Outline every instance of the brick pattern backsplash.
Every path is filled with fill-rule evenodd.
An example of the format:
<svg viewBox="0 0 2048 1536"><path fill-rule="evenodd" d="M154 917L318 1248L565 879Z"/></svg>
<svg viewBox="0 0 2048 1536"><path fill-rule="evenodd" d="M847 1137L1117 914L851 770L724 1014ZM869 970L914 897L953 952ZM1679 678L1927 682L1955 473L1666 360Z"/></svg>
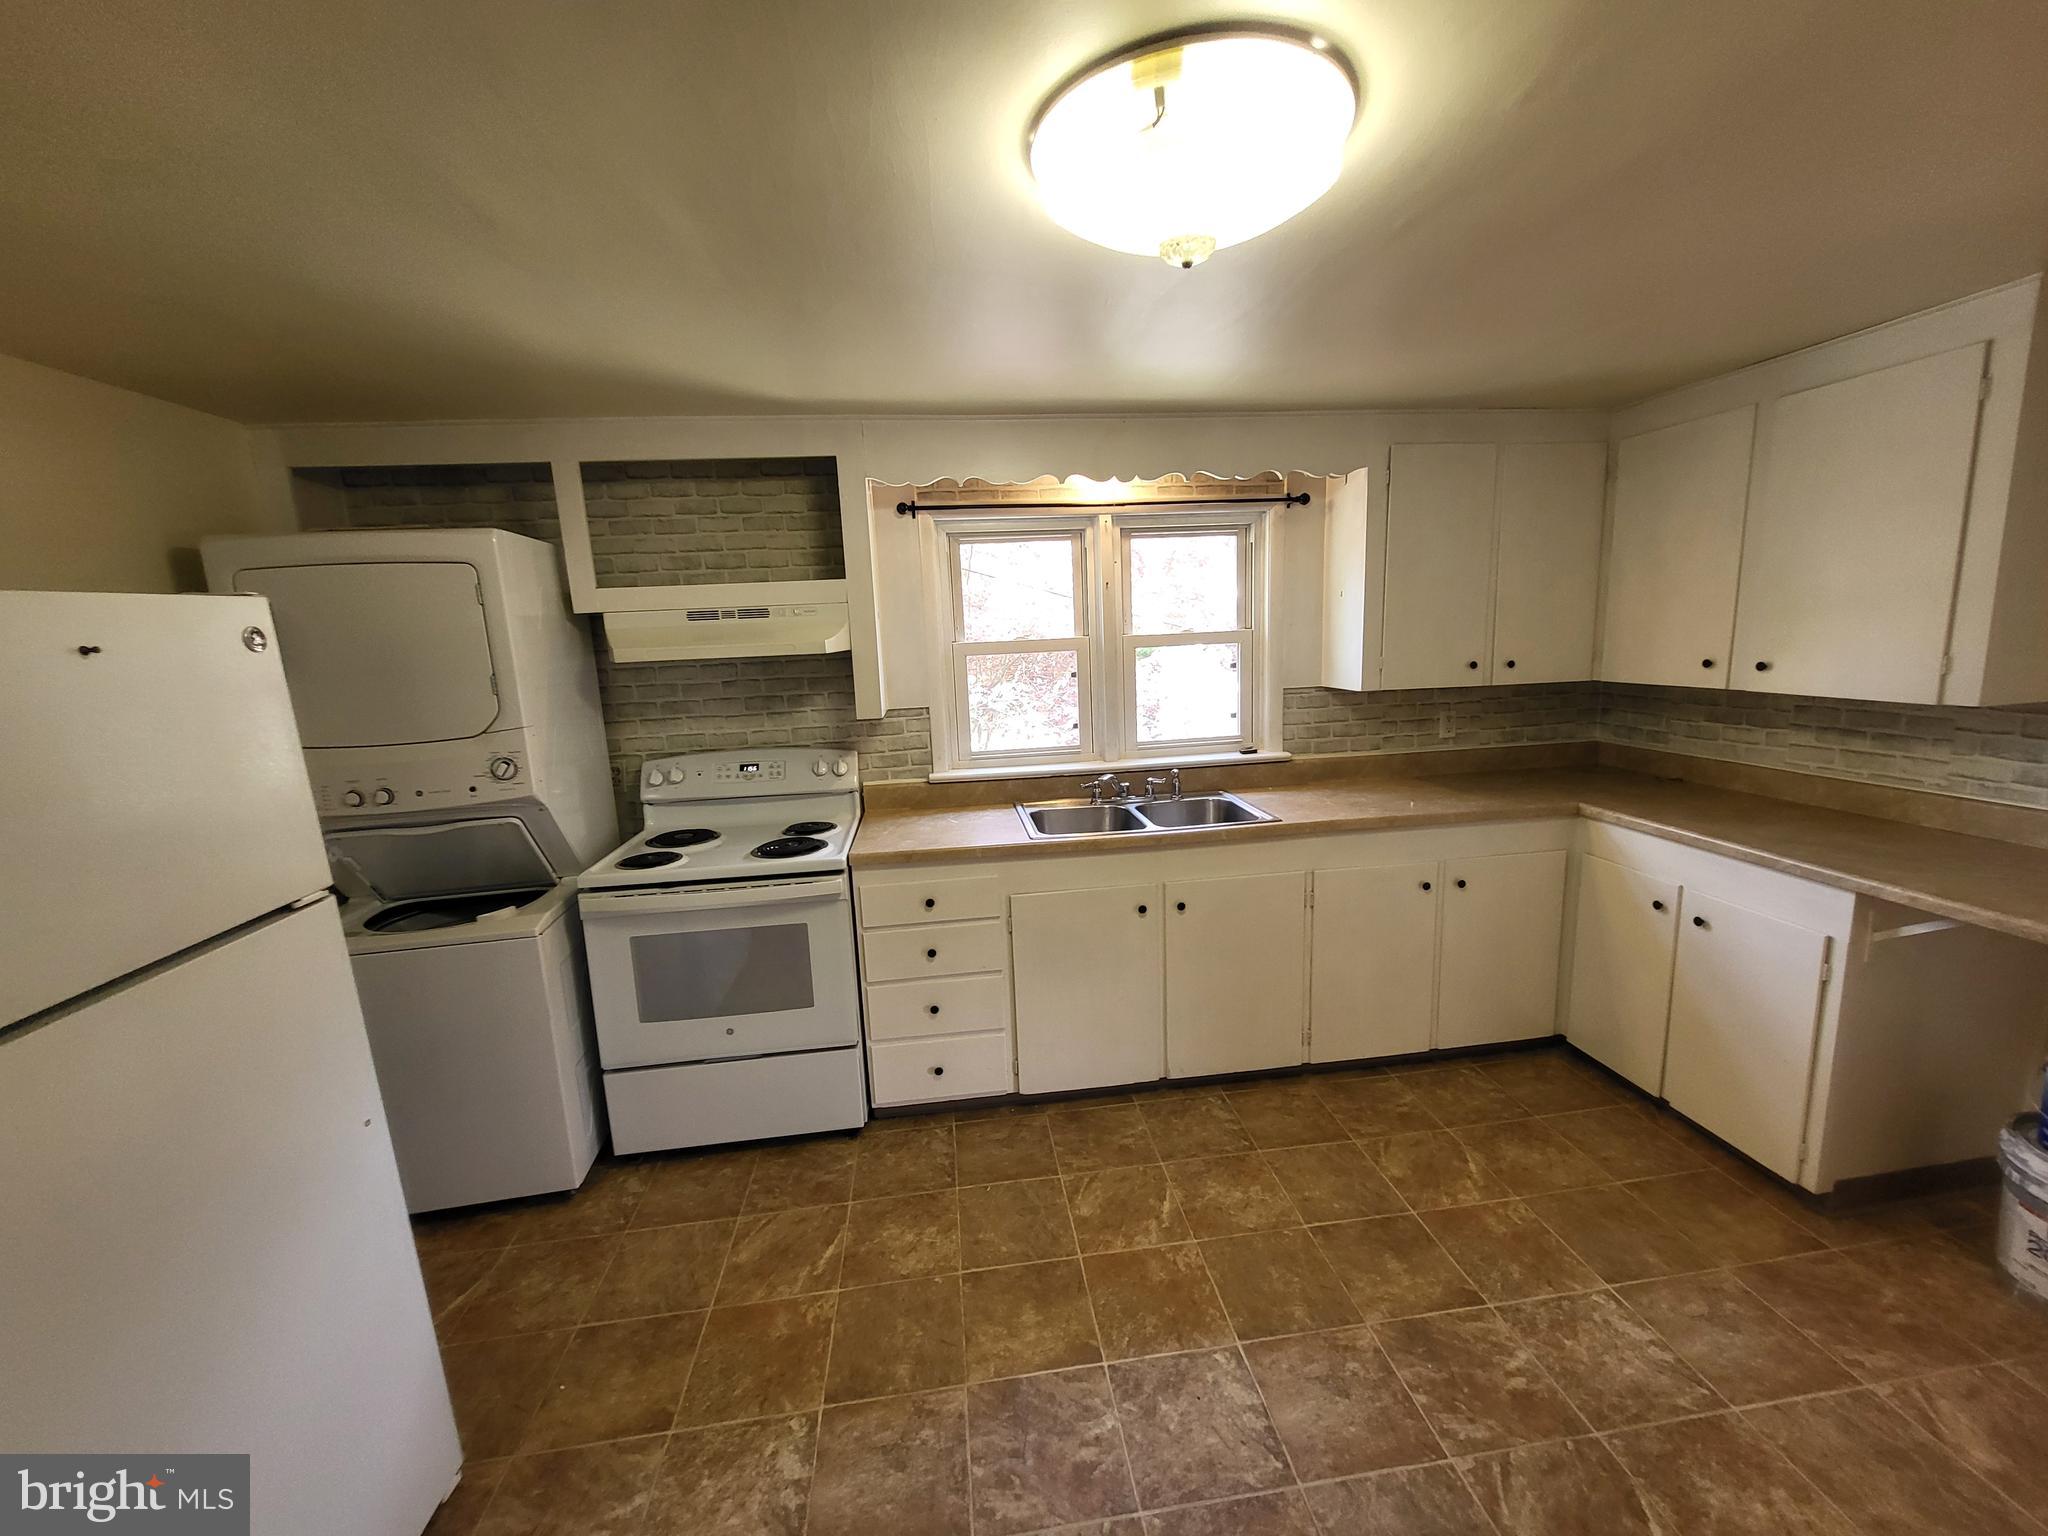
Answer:
<svg viewBox="0 0 2048 1536"><path fill-rule="evenodd" d="M1296 754L1370 753L1584 741L1593 739L1598 707L1598 686L1590 683L1528 686L1415 690L1363 694L1316 688L1287 690L1283 702L1283 746Z"/></svg>
<svg viewBox="0 0 2048 1536"><path fill-rule="evenodd" d="M659 461L584 465L582 479L595 575L599 586L619 586L842 579L845 573L836 466L830 458L765 461Z"/></svg>
<svg viewBox="0 0 2048 1536"><path fill-rule="evenodd" d="M2025 806L2048 807L2048 712L1867 703L1776 695L1609 685L1600 688L1599 735L1604 741L1915 790L1932 791Z"/></svg>
<svg viewBox="0 0 2048 1536"><path fill-rule="evenodd" d="M1379 753L1595 740L2022 806L2048 807L2048 712L1872 704L1760 694L1583 683L1357 694L1318 688L1289 689L1283 700L1283 745L1294 754ZM923 709L896 711L878 722L855 719L850 658L843 656L617 666L599 648L599 671L614 778L624 826L637 826L636 776L644 756L748 746L849 745L862 752L866 777L877 780L921 780L931 768L930 718ZM344 489L351 527L498 527L559 543L551 481L545 464L355 469L319 473ZM621 507L649 507L671 498L656 487L724 485L767 499L823 493L748 491L745 486L786 485L812 473L795 460L770 464L689 466L702 477L679 475L677 463L628 466L626 479L648 490L615 498ZM828 519L837 556L837 510Z"/></svg>

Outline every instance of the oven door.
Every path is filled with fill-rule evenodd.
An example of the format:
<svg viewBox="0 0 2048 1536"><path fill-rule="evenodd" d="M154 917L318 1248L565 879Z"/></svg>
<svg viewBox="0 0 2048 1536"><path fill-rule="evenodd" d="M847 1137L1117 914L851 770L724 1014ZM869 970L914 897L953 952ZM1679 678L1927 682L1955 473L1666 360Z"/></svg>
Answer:
<svg viewBox="0 0 2048 1536"><path fill-rule="evenodd" d="M735 1058L852 1045L859 1040L858 988L848 881L844 875L743 884L630 891L586 891L579 896L601 1061L606 1069Z"/></svg>

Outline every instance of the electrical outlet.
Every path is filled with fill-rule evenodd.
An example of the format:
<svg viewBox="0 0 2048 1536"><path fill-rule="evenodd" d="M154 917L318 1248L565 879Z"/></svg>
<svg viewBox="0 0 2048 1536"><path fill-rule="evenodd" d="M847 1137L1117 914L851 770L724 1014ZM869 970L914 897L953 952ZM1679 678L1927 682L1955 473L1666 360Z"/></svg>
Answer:
<svg viewBox="0 0 2048 1536"><path fill-rule="evenodd" d="M1453 737L1452 717L1449 711L1440 712L1438 719L1438 736L1440 740L1449 740Z"/></svg>

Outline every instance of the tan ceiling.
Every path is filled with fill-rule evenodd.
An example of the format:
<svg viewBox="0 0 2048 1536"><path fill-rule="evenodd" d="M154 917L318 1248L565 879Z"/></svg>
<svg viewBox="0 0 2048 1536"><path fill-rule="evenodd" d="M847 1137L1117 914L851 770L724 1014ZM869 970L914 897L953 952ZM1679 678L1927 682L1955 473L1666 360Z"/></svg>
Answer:
<svg viewBox="0 0 2048 1536"><path fill-rule="evenodd" d="M1042 92L1078 62L1162 26L1247 12L1207 0L0 0L0 350L251 421L463 418L825 409L943 411L1612 403L2036 271L2048 241L2048 5L2039 0L1280 0L1254 13L1301 20L1339 40L1367 77L1367 103L1337 190L1293 223L1190 273L1083 245L1041 217L1020 160L1020 129Z"/></svg>

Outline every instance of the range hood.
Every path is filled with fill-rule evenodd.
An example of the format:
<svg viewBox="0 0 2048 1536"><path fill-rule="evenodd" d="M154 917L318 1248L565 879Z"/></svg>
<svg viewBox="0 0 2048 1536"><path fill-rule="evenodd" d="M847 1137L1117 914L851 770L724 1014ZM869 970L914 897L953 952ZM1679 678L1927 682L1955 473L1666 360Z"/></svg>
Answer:
<svg viewBox="0 0 2048 1536"><path fill-rule="evenodd" d="M844 603L746 606L607 612L603 617L607 642L614 660L621 663L831 654L850 650L848 610Z"/></svg>

